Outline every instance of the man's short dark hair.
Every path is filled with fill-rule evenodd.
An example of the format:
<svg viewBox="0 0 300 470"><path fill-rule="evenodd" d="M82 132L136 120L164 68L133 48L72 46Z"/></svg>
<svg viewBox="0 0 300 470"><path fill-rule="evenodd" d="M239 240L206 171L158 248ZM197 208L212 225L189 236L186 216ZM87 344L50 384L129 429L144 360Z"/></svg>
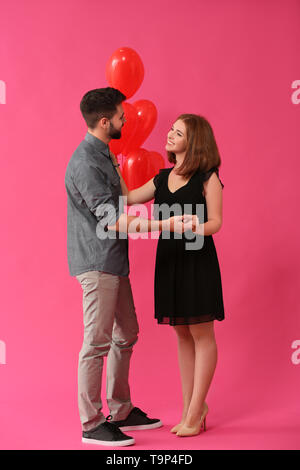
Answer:
<svg viewBox="0 0 300 470"><path fill-rule="evenodd" d="M101 88L88 91L83 97L80 103L80 109L83 116L89 128L94 129L101 118L105 117L109 119L113 117L117 110L116 106L126 100L126 96L121 92L117 89L110 87Z"/></svg>

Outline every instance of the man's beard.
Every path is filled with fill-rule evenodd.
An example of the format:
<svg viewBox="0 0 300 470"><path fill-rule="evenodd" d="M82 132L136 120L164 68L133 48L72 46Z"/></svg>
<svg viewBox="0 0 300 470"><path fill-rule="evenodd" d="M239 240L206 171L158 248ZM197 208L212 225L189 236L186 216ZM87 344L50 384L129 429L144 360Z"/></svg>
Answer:
<svg viewBox="0 0 300 470"><path fill-rule="evenodd" d="M121 137L121 130L119 130L115 129L115 128L111 122L110 121L109 135L111 138L112 139L120 139Z"/></svg>

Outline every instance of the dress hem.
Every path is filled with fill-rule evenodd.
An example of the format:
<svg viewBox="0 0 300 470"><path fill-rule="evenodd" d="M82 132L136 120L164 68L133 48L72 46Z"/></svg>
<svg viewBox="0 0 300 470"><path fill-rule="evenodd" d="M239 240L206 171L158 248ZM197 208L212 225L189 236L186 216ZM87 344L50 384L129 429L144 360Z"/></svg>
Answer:
<svg viewBox="0 0 300 470"><path fill-rule="evenodd" d="M196 319L192 320L187 318L181 321L180 320L167 318L163 319L155 317L156 320L158 324L163 325L177 326L182 325L187 325L203 323L207 323L213 321L222 321L226 318L224 316L222 317L218 317L214 316L214 317L203 319Z"/></svg>

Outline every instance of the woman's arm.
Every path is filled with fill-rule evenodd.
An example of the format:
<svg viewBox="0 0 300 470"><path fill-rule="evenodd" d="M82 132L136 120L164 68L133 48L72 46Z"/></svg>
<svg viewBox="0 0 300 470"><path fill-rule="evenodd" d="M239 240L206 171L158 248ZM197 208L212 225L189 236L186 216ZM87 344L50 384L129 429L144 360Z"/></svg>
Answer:
<svg viewBox="0 0 300 470"><path fill-rule="evenodd" d="M147 202L153 199L154 198L155 186L153 182L154 177L146 183L138 188L135 189L127 192L127 203L128 205L137 204L142 204Z"/></svg>
<svg viewBox="0 0 300 470"><path fill-rule="evenodd" d="M107 230L128 233L152 232L155 231L166 231L179 233L183 233L188 230L192 230L193 224L191 216L187 216L183 215L173 216L168 219L160 220L149 219L145 219L140 217L133 216L129 216L123 213L119 218L114 225L107 226ZM187 219L184 223L183 220L186 217Z"/></svg>
<svg viewBox="0 0 300 470"><path fill-rule="evenodd" d="M211 235L219 231L222 225L222 187L218 177L214 172L209 179L203 184L207 208L207 217L208 221L200 225L197 215L193 215L193 232L197 234L206 236Z"/></svg>

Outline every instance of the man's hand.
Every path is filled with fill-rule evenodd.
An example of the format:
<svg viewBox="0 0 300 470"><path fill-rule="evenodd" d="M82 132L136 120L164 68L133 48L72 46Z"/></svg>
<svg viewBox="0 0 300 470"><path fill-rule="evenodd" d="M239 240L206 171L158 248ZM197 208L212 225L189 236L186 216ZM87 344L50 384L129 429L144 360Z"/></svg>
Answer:
<svg viewBox="0 0 300 470"><path fill-rule="evenodd" d="M110 156L113 164L116 165L118 164L118 161L116 156L110 151Z"/></svg>

